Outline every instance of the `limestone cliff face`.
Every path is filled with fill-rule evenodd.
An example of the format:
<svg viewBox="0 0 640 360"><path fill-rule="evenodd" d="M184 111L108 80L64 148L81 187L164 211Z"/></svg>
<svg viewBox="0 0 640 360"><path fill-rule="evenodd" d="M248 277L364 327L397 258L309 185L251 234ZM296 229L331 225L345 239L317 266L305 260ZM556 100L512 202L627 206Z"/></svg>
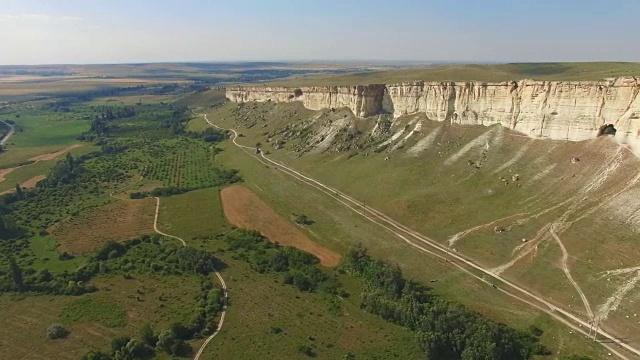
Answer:
<svg viewBox="0 0 640 360"><path fill-rule="evenodd" d="M314 110L318 110L328 108L336 108L349 107L358 117L366 117L379 113L382 109L382 99L385 88L385 85L361 85L357 86L330 86L293 88L260 86L262 87L231 87L226 89L226 97L235 102L262 101L273 101L277 102L294 101L302 101L305 107Z"/></svg>
<svg viewBox="0 0 640 360"><path fill-rule="evenodd" d="M563 82L524 80L499 83L465 82L418 82L387 85L341 86L289 88L283 87L235 87L226 89L229 100L240 102L253 101L302 101L306 108L315 109L349 107L357 116L364 117L381 113L392 113L395 117L423 112L430 120L460 124L494 125L499 124L532 137L578 141L597 137L599 128L604 124L613 124L617 130L615 137L617 142L630 146L635 153L640 154L640 79L627 77L595 82Z"/></svg>

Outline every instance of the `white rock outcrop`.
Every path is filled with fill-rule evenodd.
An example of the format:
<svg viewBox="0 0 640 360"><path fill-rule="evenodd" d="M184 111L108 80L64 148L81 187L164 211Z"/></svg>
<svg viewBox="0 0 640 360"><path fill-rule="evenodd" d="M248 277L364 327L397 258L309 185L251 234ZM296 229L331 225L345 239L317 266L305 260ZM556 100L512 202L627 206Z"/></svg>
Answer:
<svg viewBox="0 0 640 360"><path fill-rule="evenodd" d="M611 124L616 128L615 141L627 145L639 156L640 154L640 80L632 76L598 81L567 82L526 80L497 83L469 82L417 82L387 85L333 86L292 88L259 86L228 87L225 94L231 101L240 102L269 100L278 102L301 101L306 108L315 109L349 107L357 117L365 117L381 113L391 113L396 117L423 112L429 120L459 124L488 125L498 124L535 138L578 141L595 138L602 125Z"/></svg>

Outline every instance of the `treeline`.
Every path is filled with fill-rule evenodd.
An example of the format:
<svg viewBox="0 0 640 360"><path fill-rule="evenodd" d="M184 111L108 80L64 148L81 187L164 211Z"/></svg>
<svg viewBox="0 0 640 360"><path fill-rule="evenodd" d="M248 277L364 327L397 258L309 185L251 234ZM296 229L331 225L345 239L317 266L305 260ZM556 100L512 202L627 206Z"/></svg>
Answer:
<svg viewBox="0 0 640 360"><path fill-rule="evenodd" d="M211 127L199 132L188 131L190 132L185 132L185 135L192 138L200 139L206 142L211 143L218 143L223 141L227 139L227 133Z"/></svg>
<svg viewBox="0 0 640 360"><path fill-rule="evenodd" d="M415 331L420 345L428 359L487 359L506 360L529 359L534 355L548 355L549 351L537 341L542 331L534 328L531 332L518 331L501 324L490 321L458 304L446 301L431 295L419 285L404 278L400 268L371 258L363 247L357 246L346 254L340 266L340 270L361 278L365 286L361 296L361 308L386 320Z"/></svg>
<svg viewBox="0 0 640 360"><path fill-rule="evenodd" d="M237 253L237 257L247 261L253 269L260 273L282 273L283 283L292 285L302 291L317 292L329 294L337 294L342 293L339 282L325 273L316 266L320 262L315 256L291 246L280 246L269 241L257 231L240 229L224 236L229 248Z"/></svg>

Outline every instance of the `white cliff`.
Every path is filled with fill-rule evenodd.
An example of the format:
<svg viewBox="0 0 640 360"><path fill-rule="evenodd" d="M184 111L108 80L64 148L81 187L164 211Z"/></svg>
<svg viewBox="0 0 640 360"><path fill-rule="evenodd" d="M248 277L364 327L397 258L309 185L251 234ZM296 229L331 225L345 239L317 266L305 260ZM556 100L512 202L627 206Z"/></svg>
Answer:
<svg viewBox="0 0 640 360"><path fill-rule="evenodd" d="M499 83L465 82L419 82L385 85L338 86L293 88L256 86L250 87L232 87L227 89L226 94L231 101L241 102L252 101L301 101L306 108L315 109L348 107L360 118L382 113L391 113L396 117L423 112L429 120L459 124L501 125L535 138L578 141L595 138L602 125L611 124L616 128L615 141L627 145L640 156L640 82L637 78L627 77L596 82L567 82L524 80Z"/></svg>

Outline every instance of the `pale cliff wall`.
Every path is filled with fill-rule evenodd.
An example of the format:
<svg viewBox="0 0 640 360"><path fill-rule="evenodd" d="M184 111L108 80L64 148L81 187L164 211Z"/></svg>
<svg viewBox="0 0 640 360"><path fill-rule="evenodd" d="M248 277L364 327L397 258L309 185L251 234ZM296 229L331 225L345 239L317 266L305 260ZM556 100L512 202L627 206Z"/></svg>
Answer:
<svg viewBox="0 0 640 360"><path fill-rule="evenodd" d="M524 80L499 83L463 82L420 82L386 85L341 86L288 88L284 87L229 87L226 92L228 99L238 102L271 100L276 102L302 101L306 108L315 109L349 107L357 116L364 117L381 113L393 113L395 117L423 112L430 119L436 121L447 121L458 124L501 125L533 137L577 141L596 137L599 127L604 124L613 124L618 131L615 136L617 142L630 146L635 154L640 154L640 80L630 77L596 82L563 82Z"/></svg>

